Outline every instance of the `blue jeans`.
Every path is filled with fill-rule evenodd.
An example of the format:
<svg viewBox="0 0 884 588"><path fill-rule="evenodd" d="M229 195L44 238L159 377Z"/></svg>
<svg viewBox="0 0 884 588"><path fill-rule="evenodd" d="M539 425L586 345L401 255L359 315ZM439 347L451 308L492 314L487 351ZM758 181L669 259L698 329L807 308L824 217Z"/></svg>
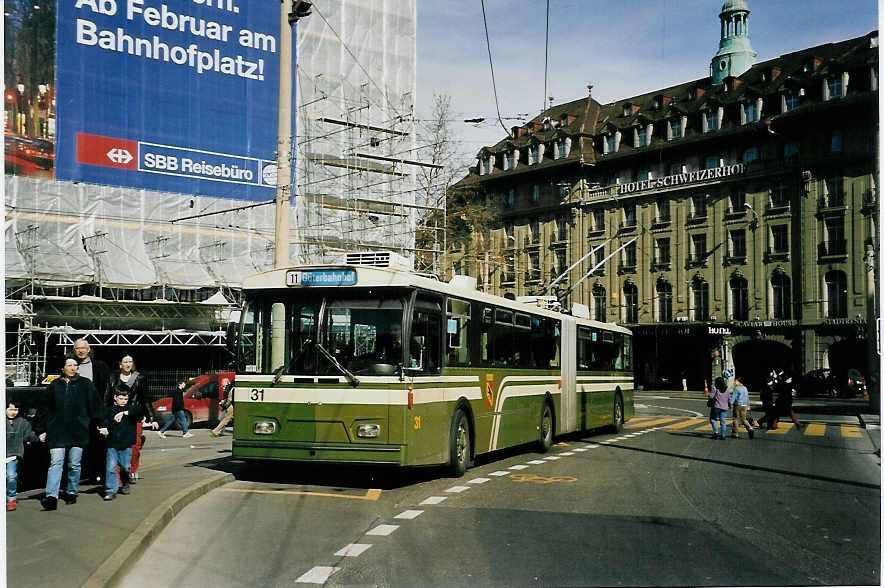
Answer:
<svg viewBox="0 0 884 588"><path fill-rule="evenodd" d="M726 437L726 421L728 413L727 409L721 409L713 406L710 415L710 421L714 434L719 434L723 437Z"/></svg>
<svg viewBox="0 0 884 588"><path fill-rule="evenodd" d="M47 497L51 496L57 498L59 494L63 467L66 452L68 459L68 480L66 490L68 494L77 494L81 471L81 463L83 452L83 447L74 446L67 448L50 448L50 464L47 477L46 492Z"/></svg>
<svg viewBox="0 0 884 588"><path fill-rule="evenodd" d="M184 435L188 432L187 427L187 423L185 413L183 410L173 412L170 418L163 426L160 430L161 433L163 433L177 420L182 431Z"/></svg>
<svg viewBox="0 0 884 588"><path fill-rule="evenodd" d="M6 495L7 501L17 499L17 469L18 459L13 460L13 461L6 463L6 475L7 491Z"/></svg>
<svg viewBox="0 0 884 588"><path fill-rule="evenodd" d="M132 448L117 449L108 446L106 456L106 462L107 463L105 493L116 494L119 482L116 469L119 463L120 468L120 476L125 480L126 485L129 479L129 471L131 466Z"/></svg>

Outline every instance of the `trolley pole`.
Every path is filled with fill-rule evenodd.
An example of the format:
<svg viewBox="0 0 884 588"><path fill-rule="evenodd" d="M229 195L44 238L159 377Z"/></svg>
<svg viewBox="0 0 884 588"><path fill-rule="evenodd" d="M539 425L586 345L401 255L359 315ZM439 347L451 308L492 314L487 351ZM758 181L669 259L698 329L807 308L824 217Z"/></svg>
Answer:
<svg viewBox="0 0 884 588"><path fill-rule="evenodd" d="M277 170L274 253L274 267L278 269L290 265L289 244L291 194L292 136L291 120L292 106L292 62L293 28L298 19L310 15L312 3L301 0L280 0L280 49L278 123Z"/></svg>

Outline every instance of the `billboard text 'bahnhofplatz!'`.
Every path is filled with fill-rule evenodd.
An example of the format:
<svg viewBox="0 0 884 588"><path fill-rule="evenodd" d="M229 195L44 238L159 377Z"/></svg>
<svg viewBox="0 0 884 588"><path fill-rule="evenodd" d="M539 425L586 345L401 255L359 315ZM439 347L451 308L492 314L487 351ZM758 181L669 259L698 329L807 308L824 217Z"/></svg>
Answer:
<svg viewBox="0 0 884 588"><path fill-rule="evenodd" d="M275 2L247 2L243 0L80 0L59 2L57 18L57 113L56 178L76 181L251 200L272 199L276 181L277 110L279 74L279 5Z"/></svg>

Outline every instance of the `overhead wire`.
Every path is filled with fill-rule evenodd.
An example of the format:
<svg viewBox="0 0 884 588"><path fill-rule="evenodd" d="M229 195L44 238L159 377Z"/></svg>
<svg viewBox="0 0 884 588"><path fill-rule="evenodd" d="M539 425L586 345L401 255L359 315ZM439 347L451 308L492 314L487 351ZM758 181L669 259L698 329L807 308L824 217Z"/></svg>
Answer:
<svg viewBox="0 0 884 588"><path fill-rule="evenodd" d="M498 120L502 128L508 137L510 137L510 133L504 124L501 116L495 78L488 28L485 5L485 0L481 0L482 11L488 57L491 73L493 93L496 107Z"/></svg>

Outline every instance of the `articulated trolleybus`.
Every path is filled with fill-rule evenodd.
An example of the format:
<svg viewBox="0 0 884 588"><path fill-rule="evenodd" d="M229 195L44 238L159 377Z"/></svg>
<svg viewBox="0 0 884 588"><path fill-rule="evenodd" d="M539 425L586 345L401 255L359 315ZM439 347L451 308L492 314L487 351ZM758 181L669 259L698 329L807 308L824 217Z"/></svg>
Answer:
<svg viewBox="0 0 884 588"><path fill-rule="evenodd" d="M246 298L238 344L238 368L235 381L233 457L249 461L265 460L406 466L445 465L454 476L461 476L477 455L532 442L547 451L556 435L608 426L618 431L634 413L631 331L623 328L476 291L474 279L457 276L449 284L411 272L399 256L390 252L344 253L344 263L271 270L246 279L242 287Z"/></svg>

